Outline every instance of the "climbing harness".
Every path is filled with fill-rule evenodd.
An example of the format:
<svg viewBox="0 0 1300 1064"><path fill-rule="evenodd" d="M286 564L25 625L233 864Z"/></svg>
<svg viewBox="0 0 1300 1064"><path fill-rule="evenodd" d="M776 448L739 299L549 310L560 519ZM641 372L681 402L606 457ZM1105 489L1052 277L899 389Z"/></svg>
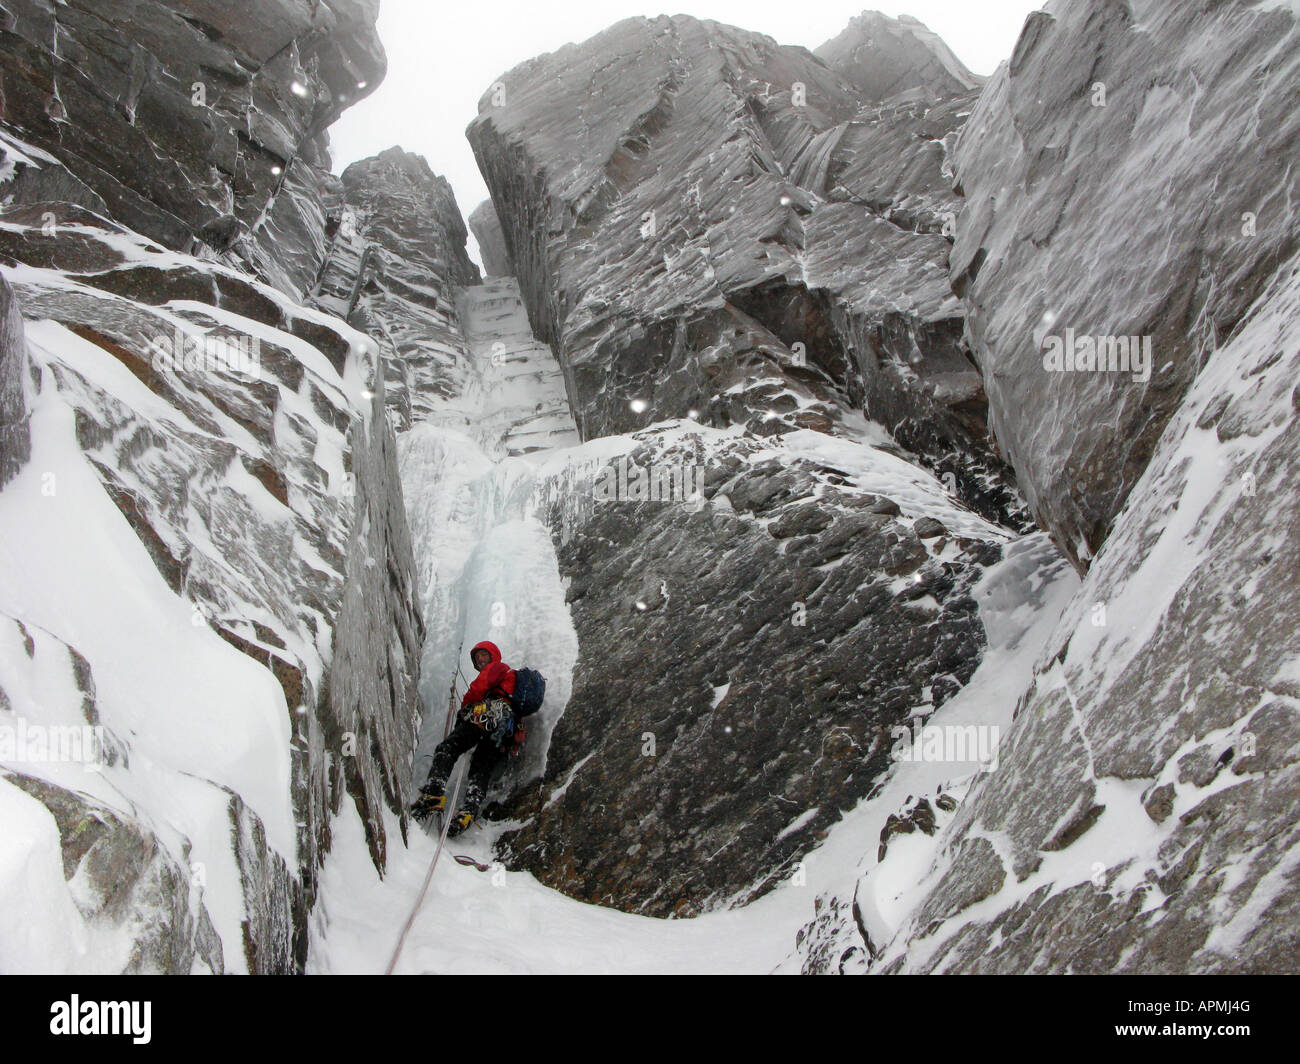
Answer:
<svg viewBox="0 0 1300 1064"><path fill-rule="evenodd" d="M514 713L510 703L504 700L490 699L484 702L471 706L466 713L466 719L485 732L498 748L504 748L506 741L514 735L516 728Z"/></svg>

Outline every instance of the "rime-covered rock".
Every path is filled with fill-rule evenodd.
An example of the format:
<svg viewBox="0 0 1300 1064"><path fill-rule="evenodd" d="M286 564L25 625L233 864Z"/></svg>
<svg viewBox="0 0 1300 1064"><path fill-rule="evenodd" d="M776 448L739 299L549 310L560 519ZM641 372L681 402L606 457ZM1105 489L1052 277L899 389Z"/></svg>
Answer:
<svg viewBox="0 0 1300 1064"><path fill-rule="evenodd" d="M170 252L99 216L68 204L30 203L0 214L0 271L5 275L5 440L10 479L0 496L10 570L1 611L14 629L0 657L0 725L24 721L101 727L105 759L98 773L19 757L14 781L50 806L62 833L89 821L109 827L97 852L122 874L117 892L69 886L86 926L135 942L121 970L188 971L195 960L214 970L285 972L302 968L317 874L346 799L364 822L376 866L387 859L383 805L402 817L420 709L417 692L422 631L414 595L413 561L377 346L348 326L232 269ZM87 563L123 580L119 593L150 605L125 644L113 644L114 624L94 622L103 591L73 584ZM66 511L54 527L65 540L70 564L49 567L55 539L40 523ZM26 452L11 443L37 396L44 418L26 416ZM43 595L26 599L24 566L44 579ZM87 953L82 964L108 964L108 946ZM193 678L189 690L160 687L178 673ZM190 747L215 726L222 738L199 751ZM229 682L221 715L202 715ZM69 876L91 875L84 860L68 865Z"/></svg>
<svg viewBox="0 0 1300 1064"><path fill-rule="evenodd" d="M772 438L693 426L688 422L557 454L543 469L545 502L580 650L570 697L552 736L541 790L507 807L527 824L504 837L506 859L575 898L652 915L691 915L753 899L781 883L833 824L889 774L894 726L935 713L969 680L981 658L986 637L970 591L1012 535L957 505L930 474L884 450L807 431ZM938 513L951 533L922 539L917 527ZM584 456L611 446L622 454L603 463Z"/></svg>
<svg viewBox="0 0 1300 1064"><path fill-rule="evenodd" d="M1 5L0 254L0 484L0 513L29 552L52 538L31 529L76 480L74 499L96 516L70 522L83 537L65 548L119 576L161 619L180 609L179 644L158 651L201 688L171 715L190 728L170 734L160 684L146 669L135 682L136 710L112 681L120 661L169 638L140 619L136 641L109 653L91 594L54 582L37 610L15 589L0 612L18 626L34 612L47 627L27 655L20 631L0 666L0 725L55 716L99 728L110 762L93 778L20 756L9 779L50 809L54 838L107 824L92 853L122 876L116 891L82 888L90 859L67 862L69 926L51 931L70 971L300 971L334 818L359 816L375 866L385 868L391 843L382 807L397 815L402 833L420 710L418 691L423 634L389 404L404 424L423 396L456 376L456 289L479 276L464 254L466 230L447 185L421 160L395 150L335 177L328 173L325 126L378 83L384 64L371 0L261 3L247 10L204 1L135 3L105 12L89 4L16 0ZM227 735L193 751L215 719L200 684L219 660L232 679ZM36 400L43 410L66 411L68 422L31 428Z"/></svg>
<svg viewBox="0 0 1300 1064"><path fill-rule="evenodd" d="M868 98L803 49L783 47L760 35L685 17L627 20L588 41L524 63L484 97L468 133L488 185L537 335L554 348L564 370L582 438L628 431L693 411L716 427L740 423L767 435L806 428L835 433L845 410L862 406L935 470L951 474L955 489L990 518L1024 528L1023 508L986 436L983 386L962 345L962 309L947 280L948 238L959 202L946 175L947 148L969 109L970 95L882 103Z"/></svg>
<svg viewBox="0 0 1300 1064"><path fill-rule="evenodd" d="M957 177L967 198L951 260L951 276L967 307L967 332L989 396L991 425L1041 523L1081 568L1095 555L1150 458L1162 432L1210 354L1234 336L1261 287L1300 244L1294 203L1300 194L1300 176L1293 165L1300 136L1294 88L1300 78L1300 34L1292 14L1276 5L1149 2L1130 6L1090 0L1055 4L1030 16L1012 57L985 88L955 150ZM1075 336L1084 360L1096 339L1149 338L1151 365L1106 356L1107 370L1056 371L1044 359Z"/></svg>
<svg viewBox="0 0 1300 1064"><path fill-rule="evenodd" d="M651 476L699 466L704 477L700 499L642 500L620 479L617 499L599 502L598 470L538 473L580 649L571 696L553 733L540 793L506 803L526 823L502 842L507 859L572 896L650 915L694 914L758 896L780 883L838 819L890 773L891 727L935 712L969 680L983 656L984 632L969 592L1023 521L1022 505L986 439L979 374L961 351L961 309L947 278L948 236L959 202L945 174L947 146L971 106L970 94L871 101L809 54L755 34L683 17L625 21L587 42L529 62L504 77L469 129L536 334L556 350L581 438ZM861 406L895 437L863 420Z"/></svg>
<svg viewBox="0 0 1300 1064"><path fill-rule="evenodd" d="M434 174L424 158L395 148L347 167L328 259L313 295L314 303L373 336L383 355L389 402L401 431L428 414L434 399L460 393L466 372L465 342L456 313L457 291L480 280L479 272L466 253L467 229L447 180Z"/></svg>
<svg viewBox="0 0 1300 1064"><path fill-rule="evenodd" d="M960 808L909 919L878 960L878 970L1016 972L1296 972L1300 949L1300 703L1297 645L1300 552L1295 503L1295 472L1300 466L1300 392L1300 259L1282 269L1227 342L1212 354L1163 433L1078 595L1044 648L1033 683L1021 701L996 772L981 780Z"/></svg>
<svg viewBox="0 0 1300 1064"><path fill-rule="evenodd" d="M895 20L876 11L867 11L853 18L841 34L817 48L814 54L853 85L865 99L880 101L904 92L942 96L959 94L981 86L985 80L969 71L952 52L945 42L916 19L906 14Z"/></svg>
<svg viewBox="0 0 1300 1064"><path fill-rule="evenodd" d="M491 201L487 200L480 204L469 216L468 223L478 243L485 270L490 277L500 278L514 275L514 269L510 254L506 246L504 232Z"/></svg>
<svg viewBox="0 0 1300 1064"><path fill-rule="evenodd" d="M323 192L329 185L326 127L350 104L371 92L385 72L385 58L374 31L378 0L285 0L233 5L214 0L146 1L107 5L90 0L6 0L0 7L0 86L5 124L37 148L53 154L69 172L59 180L78 189L77 204L96 197L113 218L175 250L200 245L241 258L279 287L300 296L319 270L324 250ZM68 199L45 190L37 199Z"/></svg>
<svg viewBox="0 0 1300 1064"><path fill-rule="evenodd" d="M876 972L1294 973L1300 953L1300 739L1297 664L1295 472L1300 466L1297 390L1300 286L1288 156L1293 154L1298 29L1292 13L1236 4L1059 5L1030 17L1012 62L990 83L957 148L959 172L970 198L952 264L972 310L967 322L990 384L992 418L1045 525L1087 577L1046 639L1000 745L997 769L970 777L969 789L909 879L884 856L828 901L853 900L853 916L809 923L801 949L812 970L827 971L838 946L864 945ZM1125 374L1043 372L1043 337L1070 328L1079 336L1154 334L1154 374L1144 388ZM886 889L893 913L871 904Z"/></svg>

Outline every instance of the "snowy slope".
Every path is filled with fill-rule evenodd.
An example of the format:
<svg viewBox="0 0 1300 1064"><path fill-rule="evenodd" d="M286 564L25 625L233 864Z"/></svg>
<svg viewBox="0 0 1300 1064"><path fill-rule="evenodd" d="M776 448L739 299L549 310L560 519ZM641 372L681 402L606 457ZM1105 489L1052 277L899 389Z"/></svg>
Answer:
<svg viewBox="0 0 1300 1064"><path fill-rule="evenodd" d="M878 944L906 917L911 890L937 840L918 836L905 841L921 844L891 853L887 879L873 871L876 838L886 817L904 804L904 796L963 792L979 765L919 763L901 766L880 794L853 808L777 888L751 904L683 920L651 919L577 901L541 885L528 873L509 871L493 857L494 840L511 825L502 822L449 843L402 953L396 973L555 974L730 974L840 970L839 954L855 945L861 955L864 943L842 898L872 905L872 932ZM1079 582L1041 534L1019 543L1002 563L990 569L977 594L991 638L990 651L969 686L932 719L934 723L1008 721L1015 697L1026 683L1043 637ZM317 974L378 973L386 969L404 917L414 907L435 842L416 832L409 851L395 856L388 875L381 880L365 856L364 841L352 825L341 826L323 876L322 902L314 922L310 971ZM454 863L452 855L467 855L490 869L486 872ZM817 926L820 913L837 917Z"/></svg>

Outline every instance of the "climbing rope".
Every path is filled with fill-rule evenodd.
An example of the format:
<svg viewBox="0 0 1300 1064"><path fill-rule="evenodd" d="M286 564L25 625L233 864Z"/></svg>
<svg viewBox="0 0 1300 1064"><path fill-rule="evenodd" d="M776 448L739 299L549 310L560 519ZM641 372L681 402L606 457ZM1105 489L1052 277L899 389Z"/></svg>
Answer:
<svg viewBox="0 0 1300 1064"><path fill-rule="evenodd" d="M385 974L392 975L405 942L425 898L447 838L447 834L453 819L451 811L455 809L455 800L448 805L443 817L443 825L435 853L414 906L411 910L396 945ZM453 792L454 798L458 799L464 771L458 775Z"/></svg>
<svg viewBox="0 0 1300 1064"><path fill-rule="evenodd" d="M392 975L407 937L425 898L444 847L448 832L453 819L466 769L462 765L457 773L454 785L451 789L451 800L445 805L442 815L443 825L434 855L418 896L399 937L385 974ZM456 675L452 676L449 693L449 707L444 729L444 741L450 733L456 711ZM458 653L457 673L460 673Z"/></svg>

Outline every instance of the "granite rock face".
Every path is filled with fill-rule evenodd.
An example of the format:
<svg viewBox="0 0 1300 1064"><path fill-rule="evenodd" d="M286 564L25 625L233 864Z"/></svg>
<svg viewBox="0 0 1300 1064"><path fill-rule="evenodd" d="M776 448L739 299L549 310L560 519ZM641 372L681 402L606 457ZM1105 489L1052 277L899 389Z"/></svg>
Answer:
<svg viewBox="0 0 1300 1064"><path fill-rule="evenodd" d="M892 727L933 714L967 683L981 659L986 636L970 591L1012 535L957 505L925 471L880 450L805 430L775 439L688 427L633 434L628 452L601 474L618 497L601 502L598 486L580 478L556 490L549 514L580 651L568 704L552 735L542 790L507 809L530 820L503 839L510 862L580 900L656 916L688 916L751 900L783 882L844 812L879 785L892 768ZM640 476L672 478L699 485L699 496L636 498Z"/></svg>
<svg viewBox="0 0 1300 1064"><path fill-rule="evenodd" d="M500 278L514 275L515 271L506 246L504 234L500 221L490 200L486 200L471 213L468 220L469 226L478 243L482 257L485 270L489 277Z"/></svg>
<svg viewBox="0 0 1300 1064"><path fill-rule="evenodd" d="M389 404L400 432L428 414L436 400L459 392L465 380L465 340L456 311L457 291L480 282L479 272L466 253L467 229L449 185L423 158L394 148L348 167L342 177L343 191L332 227L329 255L314 292L312 302L374 337L383 356Z"/></svg>
<svg viewBox="0 0 1300 1064"><path fill-rule="evenodd" d="M659 915L700 913L768 890L842 816L868 823L859 880L823 897L796 950L806 971L1294 971L1297 952L1297 661L1293 638L1297 279L1294 158L1297 31L1292 13L1245 3L1098 3L1031 15L1011 62L980 92L927 44L931 72L911 84L869 51L899 25L862 19L819 53L832 71L760 37L683 18L630 22L510 72L484 98L470 131L535 328L556 347L583 439L626 433L641 464L701 461L709 471L696 505L606 504L552 516L581 651L540 794L507 805L527 822L503 840L510 859L577 898ZM904 457L942 473L944 449L979 461L988 494L955 477L960 500L1020 532L1024 515L996 503L998 449L1012 459L1039 522L1087 581L1075 594L1060 556L1038 535L990 551L989 536L963 537L986 566L1012 552L999 656L1056 626L1015 689L975 676L985 645L974 570L957 568L924 625L900 626L878 582L894 562L863 525L827 555L850 516L889 523L860 480L835 481L855 463L798 453L812 431L853 443L855 405L888 428ZM873 688L878 675L935 680L933 649L948 644L962 666L935 702L1006 726L995 766L961 779L902 774L882 760L882 734L915 711L921 692ZM931 849L899 922L871 905L873 888L901 845ZM816 648L800 648L785 612L843 576L843 613L819 614ZM925 553L954 518L932 497L900 510L909 535ZM1120 373L1079 369L1075 353L1129 335L1140 339ZM724 442L640 426L683 413L736 435ZM846 763L824 748L808 763L808 736L836 737L843 722ZM875 673L898 631L914 656ZM1057 372L1043 361L1057 335L1075 368Z"/></svg>
<svg viewBox="0 0 1300 1064"><path fill-rule="evenodd" d="M915 18L905 15L896 20L875 11L867 11L853 18L841 34L819 47L814 54L848 81L865 99L879 101L904 93L913 92L955 95L980 87L986 80L969 71L942 40Z"/></svg>
<svg viewBox="0 0 1300 1064"><path fill-rule="evenodd" d="M743 424L766 435L804 428L835 432L845 410L863 406L938 473L950 473L957 492L990 518L1024 528L1024 508L986 435L983 386L962 345L962 308L947 279L948 238L960 201L949 185L947 150L971 105L971 96L954 96L950 79L927 75L930 99L870 100L809 53L742 30L681 17L626 21L586 42L531 61L506 74L483 99L468 133L490 190L536 333L557 351L584 440L695 412L709 425Z"/></svg>
<svg viewBox="0 0 1300 1064"><path fill-rule="evenodd" d="M539 511L551 528L580 648L570 699L552 735L541 791L505 803L526 824L502 840L509 861L575 897L649 915L692 915L758 896L782 882L834 822L889 775L892 726L934 713L968 681L983 655L984 631L969 591L1025 522L1024 506L987 436L980 376L962 349L962 310L947 277L948 236L960 205L948 172L948 148L974 101L971 92L929 68L920 74L926 90L883 100L866 95L810 54L738 29L683 17L625 21L587 42L532 61L505 75L484 98L469 130L535 332L556 351L581 439L616 437L624 468L663 476L699 467L704 483L696 501L629 498L594 503L596 470L550 474Z"/></svg>
<svg viewBox="0 0 1300 1064"><path fill-rule="evenodd" d="M375 88L384 71L373 0L282 1L233 6L198 0L101 5L10 0L0 5L0 256L3 357L0 361L0 481L10 482L13 521L33 521L47 473L33 464L32 404L69 411L72 436L46 425L44 453L70 445L72 469L94 475L79 496L102 510L103 536L75 549L112 560L114 544L158 574L128 579L150 587L160 616L184 602L194 639L170 656L197 674L212 655L256 694L231 695L245 715L206 759L181 743L155 750L157 721L126 729L121 693L101 686L94 713L118 759L102 772L132 803L48 764L19 761L10 777L48 807L56 839L89 820L114 825L100 848L116 856L135 903L76 887L83 873L65 862L74 903L66 964L102 970L301 971L333 818L358 815L379 870L389 857L383 805L406 823L406 801L421 709L418 691L424 636L394 435L462 374L455 290L479 279L465 252L466 228L445 181L400 148L331 176L325 130L344 108ZM22 653L4 661L1 708L21 722L55 710L32 697ZM109 657L73 612L48 623L93 679ZM138 765L162 761L176 806L161 807ZM137 697L155 713L164 694L142 681ZM15 592L5 605L17 623L30 609ZM229 766L221 750L249 745ZM68 713L85 699L69 686Z"/></svg>
<svg viewBox="0 0 1300 1064"><path fill-rule="evenodd" d="M997 770L972 777L935 838L899 917L882 920L870 901L890 857L863 855L864 875L828 896L800 942L808 970L833 971L838 960L877 972L1295 973L1300 955L1300 729L1296 497L1300 270L1293 213L1297 51L1300 34L1293 14L1244 3L1056 4L1030 17L1011 63L990 82L957 147L957 170L969 199L953 255L953 276L969 307L968 331L988 384L991 418L1046 529L1087 577L1043 645L1000 747ZM1047 373L1043 358L1052 334L1072 338L1076 357L1085 337L1151 336L1151 378L1086 368Z"/></svg>
<svg viewBox="0 0 1300 1064"><path fill-rule="evenodd" d="M54 154L67 168L60 180L80 191L72 201L95 209L174 250L204 247L238 256L279 287L300 295L319 269L323 253L324 203L329 189L326 127L349 105L374 90L387 66L374 30L378 0L281 0L235 5L209 0L136 0L108 5L91 0L6 0L0 7L0 90L4 124L32 146ZM47 190L33 199L68 200Z"/></svg>
<svg viewBox="0 0 1300 1064"><path fill-rule="evenodd" d="M1053 4L1030 17L1010 62L989 82L956 147L955 166L966 200L951 261L952 278L967 307L967 333L989 396L991 425L1041 523L1082 569L1095 555L1149 461L1162 432L1213 351L1233 337L1267 279L1300 245L1300 224L1292 207L1300 191L1294 164L1300 142L1294 87L1300 77L1300 36L1291 13L1248 3L1089 2ZM1149 341L1149 365L1111 349L1112 339ZM1093 348L1104 349L1105 370L1089 369ZM1044 362L1057 349L1064 372Z"/></svg>
<svg viewBox="0 0 1300 1064"><path fill-rule="evenodd" d="M0 672L4 728L51 723L101 728L99 771L15 753L8 779L47 806L66 850L71 832L91 847L64 862L85 948L68 960L75 970L293 972L305 963L308 921L334 816L359 815L377 868L386 865L385 805L405 822L406 793L421 708L417 692L423 632L414 590L414 566L378 345L344 323L230 267L174 253L82 206L42 201L9 206L0 216L0 273L4 273L3 437L7 482L0 503L9 555L3 613L8 626ZM110 641L128 620L96 621L98 566L149 605L124 644ZM52 564L43 553L55 538L38 524L59 498L75 515L55 525L71 564ZM58 163L11 139L10 149L40 163L44 189L75 188L75 181L55 177ZM29 578L45 581L39 594L25 590Z"/></svg>
<svg viewBox="0 0 1300 1064"><path fill-rule="evenodd" d="M1296 382L1300 359L1300 261L1293 260L1207 364L1167 427L1079 594L1044 651L1034 683L1023 697L1000 768L967 797L934 863L933 878L905 927L879 958L881 971L1296 972L1300 955L1300 656L1296 644L1300 531L1296 523L1294 473L1300 464Z"/></svg>

